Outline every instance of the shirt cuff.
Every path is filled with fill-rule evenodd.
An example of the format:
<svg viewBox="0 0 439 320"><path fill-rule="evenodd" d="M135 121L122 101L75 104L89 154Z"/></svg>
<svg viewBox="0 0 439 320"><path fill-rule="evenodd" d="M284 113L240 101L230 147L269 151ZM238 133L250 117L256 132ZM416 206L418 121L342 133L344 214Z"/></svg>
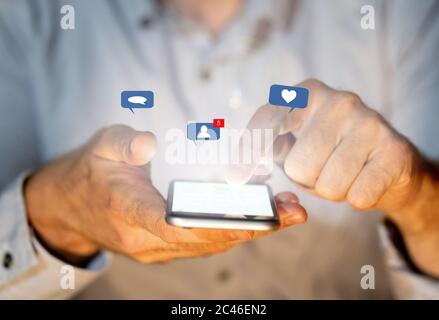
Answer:
<svg viewBox="0 0 439 320"><path fill-rule="evenodd" d="M96 279L103 271L107 269L111 262L111 253L105 251L101 251L89 262L85 268L78 268L62 261L50 254L36 238L33 238L33 242L35 246L38 257L45 269L44 273L40 273L38 282L43 283L51 288L45 292L41 292L44 299L64 299L72 297L86 287L90 283Z"/></svg>
<svg viewBox="0 0 439 320"><path fill-rule="evenodd" d="M77 268L67 264L51 255L39 242L33 235L31 229L28 224L23 193L23 183L28 175L28 171L20 175L0 196L0 299L58 299L71 297L92 281L110 264L111 254L104 252L100 253L88 263L87 268Z"/></svg>
<svg viewBox="0 0 439 320"><path fill-rule="evenodd" d="M35 254L31 239L30 231L27 220L22 189L23 183L27 176L26 172L20 175L4 190L0 196L0 259L1 263L0 268L0 291L2 286L37 264L37 258Z"/></svg>
<svg viewBox="0 0 439 320"><path fill-rule="evenodd" d="M399 251L392 241L388 230L383 223L379 227L379 234L384 250L385 261L389 269L389 274L394 296L397 299L439 299L439 280L433 278L423 274L418 271L403 257L403 253Z"/></svg>

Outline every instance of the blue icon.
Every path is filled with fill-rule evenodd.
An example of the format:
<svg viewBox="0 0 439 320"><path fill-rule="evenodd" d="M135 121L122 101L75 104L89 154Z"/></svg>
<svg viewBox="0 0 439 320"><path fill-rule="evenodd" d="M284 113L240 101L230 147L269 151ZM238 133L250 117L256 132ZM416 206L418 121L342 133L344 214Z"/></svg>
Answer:
<svg viewBox="0 0 439 320"><path fill-rule="evenodd" d="M152 91L122 91L121 96L121 107L130 109L134 113L133 109L142 108L152 108L154 104L154 95Z"/></svg>
<svg viewBox="0 0 439 320"><path fill-rule="evenodd" d="M220 128L218 127L214 127L213 123L212 123L191 122L187 124L187 138L194 141L197 140L219 140L220 138Z"/></svg>
<svg viewBox="0 0 439 320"><path fill-rule="evenodd" d="M279 106L283 106L293 108L305 108L308 103L309 90L307 88L279 85L274 84L270 88L269 99L269 103L273 105Z"/></svg>

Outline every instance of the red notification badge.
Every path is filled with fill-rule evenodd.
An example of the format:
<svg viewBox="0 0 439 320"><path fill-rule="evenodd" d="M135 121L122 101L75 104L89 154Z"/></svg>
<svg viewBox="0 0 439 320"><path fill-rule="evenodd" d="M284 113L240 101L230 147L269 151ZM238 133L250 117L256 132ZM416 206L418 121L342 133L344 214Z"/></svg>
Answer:
<svg viewBox="0 0 439 320"><path fill-rule="evenodd" d="M224 126L224 119L213 119L213 127L216 128L223 128Z"/></svg>

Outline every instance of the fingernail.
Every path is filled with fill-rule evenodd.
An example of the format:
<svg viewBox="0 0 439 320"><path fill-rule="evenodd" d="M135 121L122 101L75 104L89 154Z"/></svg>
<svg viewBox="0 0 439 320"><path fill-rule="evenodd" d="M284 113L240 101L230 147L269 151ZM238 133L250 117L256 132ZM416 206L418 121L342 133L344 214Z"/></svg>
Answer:
<svg viewBox="0 0 439 320"><path fill-rule="evenodd" d="M279 201L283 202L287 202L296 203L298 202L298 197L293 194L289 192L281 192L283 193L279 193L276 197Z"/></svg>
<svg viewBox="0 0 439 320"><path fill-rule="evenodd" d="M278 205L288 213L292 214L296 214L297 212L297 205L294 204L289 202L283 202Z"/></svg>
<svg viewBox="0 0 439 320"><path fill-rule="evenodd" d="M288 216L285 221L287 225L301 224L305 222L305 221L304 217L300 214L294 214L289 216Z"/></svg>

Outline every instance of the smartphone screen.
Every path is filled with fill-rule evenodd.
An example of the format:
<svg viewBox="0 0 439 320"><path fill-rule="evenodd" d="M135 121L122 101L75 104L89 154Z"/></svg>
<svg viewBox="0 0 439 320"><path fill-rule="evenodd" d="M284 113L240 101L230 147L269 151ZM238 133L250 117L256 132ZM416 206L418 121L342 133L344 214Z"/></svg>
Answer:
<svg viewBox="0 0 439 320"><path fill-rule="evenodd" d="M270 190L267 185L255 185L231 186L225 183L198 182L186 181L174 181L173 186L171 209L172 212L209 215L216 216L225 216L234 217L245 216L274 218L275 214L275 209Z"/></svg>

